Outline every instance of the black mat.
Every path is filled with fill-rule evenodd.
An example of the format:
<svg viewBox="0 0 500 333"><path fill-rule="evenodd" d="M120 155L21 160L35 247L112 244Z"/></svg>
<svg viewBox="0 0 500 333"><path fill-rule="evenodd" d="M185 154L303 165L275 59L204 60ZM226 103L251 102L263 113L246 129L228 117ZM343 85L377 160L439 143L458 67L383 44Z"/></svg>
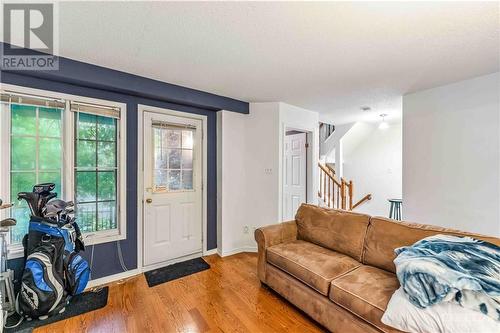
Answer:
<svg viewBox="0 0 500 333"><path fill-rule="evenodd" d="M146 272L145 276L149 287L153 287L157 285L189 275L209 269L210 265L201 258L196 258L186 261L177 263L164 267L150 271Z"/></svg>
<svg viewBox="0 0 500 333"><path fill-rule="evenodd" d="M66 308L64 312L48 318L44 320L33 320L29 321L25 320L17 327L9 329L4 329L4 332L15 332L30 333L35 328L49 324L72 317L88 312L102 308L107 304L109 287L105 287L100 290L93 292L91 291L80 294L71 299L70 304ZM8 317L7 326L10 326L18 322L19 318L16 314L10 317Z"/></svg>

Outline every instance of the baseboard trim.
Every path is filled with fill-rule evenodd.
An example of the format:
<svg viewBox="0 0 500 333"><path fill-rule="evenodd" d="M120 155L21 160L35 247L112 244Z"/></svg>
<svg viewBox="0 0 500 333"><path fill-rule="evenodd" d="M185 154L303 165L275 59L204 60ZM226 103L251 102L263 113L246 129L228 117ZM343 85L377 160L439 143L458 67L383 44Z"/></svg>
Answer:
<svg viewBox="0 0 500 333"><path fill-rule="evenodd" d="M124 272L115 274L92 280L89 281L87 285L87 289L89 288L93 288L99 286L100 286L114 282L132 277L141 274L141 271L138 269L134 269Z"/></svg>
<svg viewBox="0 0 500 333"><path fill-rule="evenodd" d="M208 250L203 253L203 256L208 256L213 255L218 253L218 250L216 249L210 249L212 250Z"/></svg>
<svg viewBox="0 0 500 333"><path fill-rule="evenodd" d="M257 252L257 247L253 246L244 246L246 247L241 247L226 251L220 252L221 251L217 251L220 257L225 257L236 254L244 252Z"/></svg>

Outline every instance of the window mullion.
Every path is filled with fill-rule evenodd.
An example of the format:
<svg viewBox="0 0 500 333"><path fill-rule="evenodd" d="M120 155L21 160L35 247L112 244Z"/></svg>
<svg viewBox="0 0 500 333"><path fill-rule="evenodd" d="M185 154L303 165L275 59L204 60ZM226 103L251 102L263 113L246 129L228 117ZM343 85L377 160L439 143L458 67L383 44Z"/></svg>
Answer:
<svg viewBox="0 0 500 333"><path fill-rule="evenodd" d="M96 130L95 137L95 153L96 169L95 173L96 181L96 190L95 194L96 200L95 206L96 204L96 226L95 230L99 232L99 203L98 205L99 199L98 195L99 191L99 179L98 174L99 160L98 155L99 157L98 148L99 150L98 137L99 133L98 116L95 117L96 121L95 125Z"/></svg>
<svg viewBox="0 0 500 333"><path fill-rule="evenodd" d="M67 175L61 177L63 178L62 183L63 193L66 200L71 200L75 202L74 192L75 186L75 168L74 170L75 162L74 164L75 149L74 138L75 124L73 120L73 114L69 108L69 101L66 101L66 106L64 111L63 118L64 130L62 131L63 137L63 166L62 175Z"/></svg>
<svg viewBox="0 0 500 333"><path fill-rule="evenodd" d="M35 142L36 148L35 167L35 176L36 184L40 183L39 182L39 151L40 146L39 127L40 123L39 116L39 109L40 108L36 107L35 112L36 125L35 129L36 133L36 138Z"/></svg>

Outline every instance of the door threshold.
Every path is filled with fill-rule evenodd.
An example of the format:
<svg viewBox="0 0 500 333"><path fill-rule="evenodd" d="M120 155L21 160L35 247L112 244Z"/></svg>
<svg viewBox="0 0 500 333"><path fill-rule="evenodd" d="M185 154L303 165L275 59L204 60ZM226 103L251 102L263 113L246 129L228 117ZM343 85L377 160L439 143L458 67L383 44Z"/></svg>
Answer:
<svg viewBox="0 0 500 333"><path fill-rule="evenodd" d="M200 257L203 255L202 250L199 250L199 251L183 256L173 259L158 263L145 266L144 265L140 271L145 272L160 268L174 264L180 262Z"/></svg>

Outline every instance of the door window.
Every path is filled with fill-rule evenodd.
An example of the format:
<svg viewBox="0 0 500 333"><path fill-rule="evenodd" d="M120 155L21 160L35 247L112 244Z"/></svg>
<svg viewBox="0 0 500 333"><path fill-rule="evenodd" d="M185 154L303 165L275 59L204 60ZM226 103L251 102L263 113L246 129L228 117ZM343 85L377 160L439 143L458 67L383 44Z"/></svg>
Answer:
<svg viewBox="0 0 500 333"><path fill-rule="evenodd" d="M194 150L193 140L195 132L195 128L186 128L157 122L153 122L153 144L154 148L153 165L153 192L188 191L193 190L193 148Z"/></svg>

